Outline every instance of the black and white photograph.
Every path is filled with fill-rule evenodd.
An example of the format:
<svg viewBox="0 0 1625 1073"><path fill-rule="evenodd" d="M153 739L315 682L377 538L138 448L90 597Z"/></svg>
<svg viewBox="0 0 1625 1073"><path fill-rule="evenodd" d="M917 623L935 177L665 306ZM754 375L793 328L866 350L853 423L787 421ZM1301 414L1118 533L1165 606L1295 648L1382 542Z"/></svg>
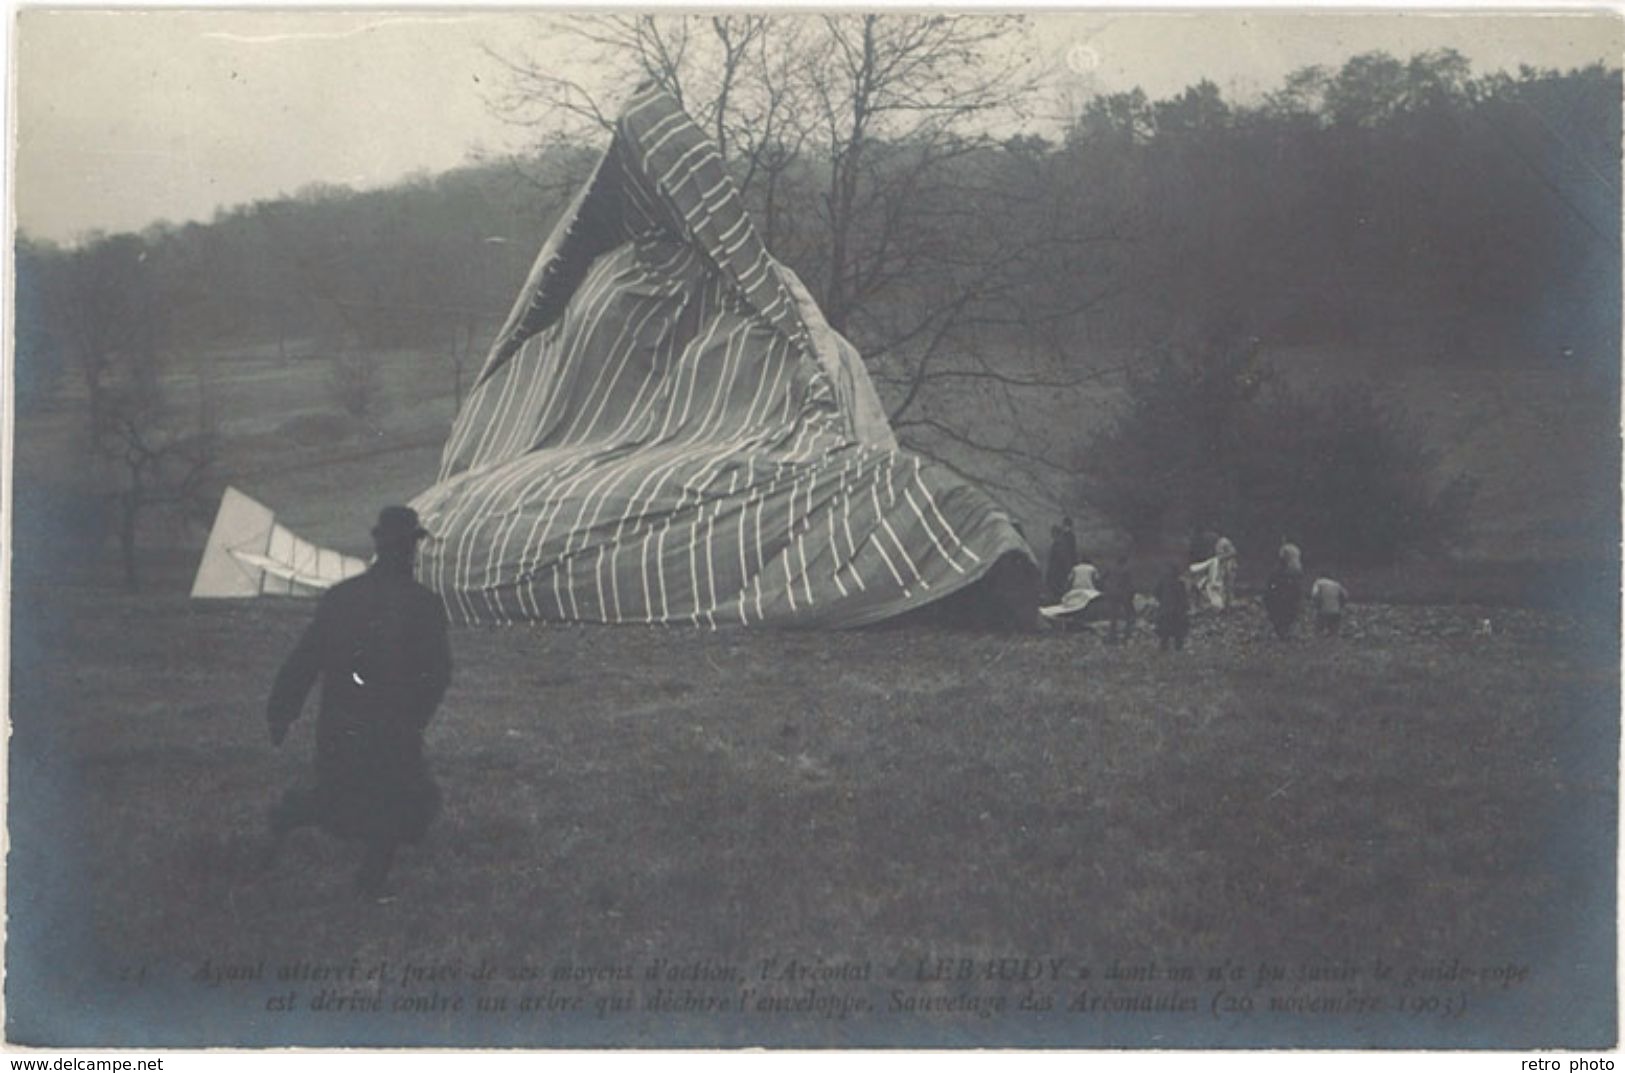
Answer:
<svg viewBox="0 0 1625 1073"><path fill-rule="evenodd" d="M1033 1050L1611 1053L1618 1046L1617 907L1621 541L1621 13L1600 9L447 8L22 8L11 11L11 269L7 277L5 1046L9 1049Z"/></svg>

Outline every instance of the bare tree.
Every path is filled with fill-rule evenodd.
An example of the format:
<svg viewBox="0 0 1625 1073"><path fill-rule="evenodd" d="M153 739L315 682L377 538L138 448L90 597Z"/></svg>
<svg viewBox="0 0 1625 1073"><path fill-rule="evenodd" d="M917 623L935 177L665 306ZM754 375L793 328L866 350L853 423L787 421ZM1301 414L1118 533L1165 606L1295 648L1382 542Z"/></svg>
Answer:
<svg viewBox="0 0 1625 1073"><path fill-rule="evenodd" d="M1109 285L1065 289L1033 287L1053 262L1081 260L1070 252L1115 237L1112 227L1057 210L1042 183L1015 173L1045 166L1042 140L1015 138L1046 74L1026 59L1024 20L1016 16L844 13L823 15L600 15L550 21L547 32L578 40L596 72L612 72L595 84L569 78L519 49L496 50L511 77L494 106L511 119L563 138L611 124L614 98L651 79L672 94L716 139L774 255L799 271L813 289L828 320L863 352L901 438L921 454L958 459L989 481L993 470L1019 469L1030 494L1053 500L1065 494L1065 451L1021 445L1021 436L983 436L968 412L986 411L990 397L1018 416L1020 393L1057 391L1079 382L1060 325L1101 301Z"/></svg>
<svg viewBox="0 0 1625 1073"><path fill-rule="evenodd" d="M137 380L150 379L156 374L156 354L163 329L160 299L145 266L149 253L140 237L124 234L95 239L71 254L54 297L56 308L54 319L67 337L67 346L84 385L88 406L88 432L91 448L99 452L112 425L107 412L111 380L122 377L129 391ZM142 390L152 390L150 382Z"/></svg>
<svg viewBox="0 0 1625 1073"><path fill-rule="evenodd" d="M374 350L341 346L332 355L329 384L334 398L345 412L355 418L362 419L378 416L386 407L385 391L378 355Z"/></svg>
<svg viewBox="0 0 1625 1073"><path fill-rule="evenodd" d="M489 101L496 112L514 123L534 129L544 140L574 140L612 127L616 111L612 103L641 83L651 81L670 93L713 138L726 159L742 147L748 159L755 144L771 137L787 83L783 58L794 53L793 33L780 29L781 18L757 14L680 15L580 14L538 19L538 38L553 40L565 38L580 46L583 67L599 75L596 83L568 76L519 46L487 49L508 74L508 84Z"/></svg>
<svg viewBox="0 0 1625 1073"><path fill-rule="evenodd" d="M109 426L103 438L103 454L114 474L119 543L124 582L131 591L140 588L137 548L143 518L155 510L183 523L199 517L206 508L210 480L217 454L216 440L212 432L178 430L160 409L153 409L119 397L105 414Z"/></svg>
<svg viewBox="0 0 1625 1073"><path fill-rule="evenodd" d="M126 587L139 588L137 546L144 519L154 512L185 521L207 505L202 501L216 454L216 442L203 411L194 411L195 428L167 404L164 387L166 322L164 306L146 271L147 251L140 237L123 235L93 242L72 255L57 295L61 322L71 333L70 347L86 388L88 448L104 486L104 494L116 507L117 532Z"/></svg>

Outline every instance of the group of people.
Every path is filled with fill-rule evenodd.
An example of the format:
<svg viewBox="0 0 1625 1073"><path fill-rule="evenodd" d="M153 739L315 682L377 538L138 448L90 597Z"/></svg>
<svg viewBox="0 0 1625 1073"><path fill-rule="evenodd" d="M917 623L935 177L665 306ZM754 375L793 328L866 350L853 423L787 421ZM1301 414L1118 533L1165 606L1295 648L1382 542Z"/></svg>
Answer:
<svg viewBox="0 0 1625 1073"><path fill-rule="evenodd" d="M1263 597L1264 607L1277 637L1284 640L1290 636L1307 600L1315 615L1315 630L1318 636L1336 636L1341 634L1343 615L1349 600L1348 591L1341 583L1329 577L1321 576L1306 587L1300 549L1292 542L1283 542L1278 550L1276 563L1269 576Z"/></svg>
<svg viewBox="0 0 1625 1073"><path fill-rule="evenodd" d="M1119 555L1114 566L1102 571L1079 554L1071 517L1052 527L1045 581L1050 603L1040 610L1052 624L1077 619L1107 623L1107 642L1119 643L1131 637L1139 611L1136 602L1137 591L1127 555ZM1152 620L1161 649L1182 650L1189 635L1193 604L1205 610L1222 611L1235 606L1239 555L1232 540L1212 532L1199 532L1192 538L1186 563L1171 562L1154 584ZM1316 634L1329 637L1339 636L1349 596L1346 587L1331 577L1320 577L1307 584L1298 545L1283 541L1265 587L1262 603L1277 639L1290 637L1306 605L1313 609Z"/></svg>
<svg viewBox="0 0 1625 1073"><path fill-rule="evenodd" d="M1072 520L1069 516L1051 530L1051 546L1046 569L1045 584L1050 603L1040 609L1043 616L1052 623L1063 624L1074 618L1107 623L1107 641L1114 644L1127 641L1133 634L1140 610L1136 602L1138 590L1127 554L1119 555L1112 566L1102 569L1079 554ZM1158 582L1155 591L1157 606L1156 629L1164 647L1182 648L1189 631L1190 593L1183 571L1175 566Z"/></svg>
<svg viewBox="0 0 1625 1073"><path fill-rule="evenodd" d="M1113 566L1104 570L1079 556L1072 519L1066 516L1060 526L1053 526L1045 582L1047 595L1054 601L1039 610L1051 622L1061 622L1087 611L1092 618L1105 620L1108 624L1108 642L1117 643L1132 635L1137 612L1134 601L1136 590L1127 555L1120 556Z"/></svg>
<svg viewBox="0 0 1625 1073"><path fill-rule="evenodd" d="M445 613L439 598L412 578L416 546L426 533L411 508L385 507L373 530L377 556L368 572L334 586L323 597L312 620L276 676L266 713L271 742L281 746L315 684L321 683L313 782L292 787L271 811L270 836L262 864L270 868L289 834L313 825L362 844L356 887L364 897L380 901L399 846L421 840L439 810L440 795L424 759L424 733L450 682L452 664ZM1077 616L1106 622L1108 643L1126 642L1133 635L1140 610L1138 589L1126 553L1104 571L1080 556L1071 518L1053 529L1046 581L1054 602L1040 610L1054 622ZM1170 563L1154 585L1154 628L1162 649L1182 650L1190 631L1193 597L1220 611L1234 604L1237 551L1223 536L1201 535L1192 543L1190 561ZM1316 633L1338 635L1349 594L1339 582L1323 576L1306 587L1299 547L1283 542L1263 595L1264 607L1277 637L1288 638L1306 603L1315 610Z"/></svg>

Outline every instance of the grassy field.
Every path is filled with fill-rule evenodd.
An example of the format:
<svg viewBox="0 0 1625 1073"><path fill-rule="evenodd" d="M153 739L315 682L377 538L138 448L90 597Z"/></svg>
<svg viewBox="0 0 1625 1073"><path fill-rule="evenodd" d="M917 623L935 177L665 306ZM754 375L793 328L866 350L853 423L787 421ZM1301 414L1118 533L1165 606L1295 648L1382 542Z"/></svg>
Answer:
<svg viewBox="0 0 1625 1073"><path fill-rule="evenodd" d="M204 603L65 586L17 591L11 782L9 1033L15 1041L64 1044L966 1044L1602 1047L1614 1042L1617 643L1606 626L1524 609L1359 607L1344 639L1270 641L1255 607L1199 623L1188 652L1163 655L1146 637L1117 648L1090 634L999 636L914 627L825 634L542 627L456 630L457 679L429 737L447 808L425 845L402 855L394 902L372 906L351 897L354 850L307 831L269 875L255 870L267 805L309 766L309 717L280 752L268 745L261 712L270 677L311 610L296 601Z"/></svg>
<svg viewBox="0 0 1625 1073"><path fill-rule="evenodd" d="M83 417L69 396L20 420L16 437L7 1030L15 1041L66 1044L993 1044L1123 1046L1605 1046L1613 1043L1618 719L1616 400L1579 373L1508 353L1454 369L1393 347L1278 354L1309 382L1376 376L1406 401L1450 460L1479 474L1474 561L1404 565L1349 581L1359 605L1344 639L1275 644L1254 607L1199 625L1186 654L1104 645L1096 635L998 636L911 626L829 635L542 627L456 631L458 677L430 737L447 809L425 845L402 857L395 902L362 905L349 893L355 851L307 832L268 876L255 870L267 805L309 765L309 720L279 752L267 743L261 709L274 670L312 608L300 602L192 603L185 598L202 533L148 533L146 593L121 593L112 554L64 538L60 501L84 494ZM381 502L406 500L432 482L451 411L443 365L433 354L386 355L387 410L372 420L342 418L325 388L326 362L260 350L229 355L175 389L212 393L224 439L220 476L271 505L285 524L318 543L364 553L365 525ZM1035 404L1031 425L1080 428L1110 394L1079 408L1072 399ZM1042 534L1056 503L1011 504ZM1243 581L1254 585L1262 559L1245 548Z"/></svg>

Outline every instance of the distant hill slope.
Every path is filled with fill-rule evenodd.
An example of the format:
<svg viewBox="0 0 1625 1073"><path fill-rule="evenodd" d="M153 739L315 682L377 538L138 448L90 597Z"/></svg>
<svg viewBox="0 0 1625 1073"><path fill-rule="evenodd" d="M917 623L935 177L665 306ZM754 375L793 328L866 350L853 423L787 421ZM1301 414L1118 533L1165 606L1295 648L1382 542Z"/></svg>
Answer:
<svg viewBox="0 0 1625 1073"><path fill-rule="evenodd" d="M1494 560L1599 560L1616 555L1620 482L1618 388L1601 342L1571 352L1492 338L1468 359L1446 361L1426 345L1395 342L1266 348L1263 356L1298 388L1327 392L1354 381L1375 384L1395 401L1438 454L1441 478L1466 471L1480 483L1472 511L1470 558ZM405 500L432 482L453 409L450 363L442 353L401 350L377 355L384 408L375 418L349 419L331 396L330 364L319 357L284 362L250 351L213 363L211 397L225 438L218 476L272 505L287 524L314 541L351 550L365 550L367 517L382 502ZM1082 442L1109 414L1119 395L1115 380L1103 379L1069 393L1048 393L1032 399L1013 430L1008 414L963 409L966 427L1005 436L1024 434L1036 446ZM83 487L82 417L71 393L50 410L19 415L14 462L18 483L46 488ZM1107 525L1081 501L1008 493L997 489L1043 553L1049 526L1066 509L1079 517L1086 547L1114 539ZM953 460L972 473L987 472L1002 485L1028 487L1032 470L963 453ZM201 532L155 532L147 544L200 544ZM1065 480L1050 480L1064 496Z"/></svg>

